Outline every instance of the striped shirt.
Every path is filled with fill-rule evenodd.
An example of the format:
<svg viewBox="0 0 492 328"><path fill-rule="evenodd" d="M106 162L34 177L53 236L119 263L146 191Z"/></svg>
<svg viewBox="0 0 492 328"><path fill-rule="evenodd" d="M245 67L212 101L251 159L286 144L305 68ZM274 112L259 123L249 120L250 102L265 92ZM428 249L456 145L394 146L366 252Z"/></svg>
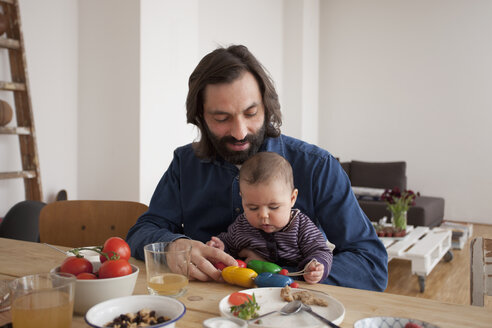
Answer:
<svg viewBox="0 0 492 328"><path fill-rule="evenodd" d="M327 277L331 268L333 257L332 251L327 245L326 239L309 217L301 212L297 209L291 209L291 221L280 231L272 233L267 233L250 225L244 214L239 215L233 223L228 227L228 231L217 235L225 244L225 251L236 258L242 249L249 249L254 251L259 255L268 261L283 266L295 267L301 271L307 263L314 259L324 265L324 273L321 282Z"/></svg>

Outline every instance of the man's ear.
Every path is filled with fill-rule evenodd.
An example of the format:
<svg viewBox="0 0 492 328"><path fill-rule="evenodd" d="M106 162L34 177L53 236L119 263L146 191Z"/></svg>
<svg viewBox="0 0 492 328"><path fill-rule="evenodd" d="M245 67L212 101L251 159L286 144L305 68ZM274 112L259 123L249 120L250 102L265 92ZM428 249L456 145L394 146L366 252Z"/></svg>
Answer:
<svg viewBox="0 0 492 328"><path fill-rule="evenodd" d="M292 192L291 197L291 207L293 207L297 199L298 193L298 189L294 189Z"/></svg>

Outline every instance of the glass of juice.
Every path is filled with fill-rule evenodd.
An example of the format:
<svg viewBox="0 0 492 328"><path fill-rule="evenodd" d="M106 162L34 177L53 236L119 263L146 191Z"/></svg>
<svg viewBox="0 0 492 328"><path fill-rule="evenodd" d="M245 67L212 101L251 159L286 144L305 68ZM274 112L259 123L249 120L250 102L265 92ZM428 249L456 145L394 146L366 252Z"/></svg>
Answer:
<svg viewBox="0 0 492 328"><path fill-rule="evenodd" d="M191 246L189 245L179 248L173 247L171 250L169 247L171 243L165 242L158 242L144 246L146 270L147 274L147 287L150 294L157 295L162 295L176 297L182 296L186 291L188 285L190 260L191 254Z"/></svg>
<svg viewBox="0 0 492 328"><path fill-rule="evenodd" d="M11 300L11 311L13 327L18 328L30 328L41 327L62 328L71 327L73 310L75 287L75 283L76 279L74 275L66 273L42 273L19 278L14 280L9 284Z"/></svg>

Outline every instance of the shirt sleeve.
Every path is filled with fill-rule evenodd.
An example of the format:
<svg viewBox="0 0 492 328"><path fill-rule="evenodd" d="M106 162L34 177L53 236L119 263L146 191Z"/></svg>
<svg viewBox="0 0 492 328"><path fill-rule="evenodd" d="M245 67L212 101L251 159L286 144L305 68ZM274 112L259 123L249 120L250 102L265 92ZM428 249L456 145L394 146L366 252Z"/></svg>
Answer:
<svg viewBox="0 0 492 328"><path fill-rule="evenodd" d="M180 176L179 175L179 159L175 151L173 160L165 173L159 182L153 195L148 210L139 218L134 226L129 231L126 239L131 249L133 258L144 260L144 246L151 243L158 242L171 242L180 238L189 238L183 234L182 217L179 187ZM173 204L173 206L166 206L166 204Z"/></svg>
<svg viewBox="0 0 492 328"><path fill-rule="evenodd" d="M336 247L333 252L334 256L330 274L324 283L362 289L382 291L386 288L388 276L387 267L387 251L377 236L369 220L361 209L351 189L350 181L337 160L330 155L325 162L317 165L316 178L317 184L314 184L315 212L323 231L330 242L334 243Z"/></svg>
<svg viewBox="0 0 492 328"><path fill-rule="evenodd" d="M332 252L327 245L324 237L320 230L314 224L311 219L302 213L298 213L298 235L297 237L300 250L303 256L303 260L299 262L297 270L302 270L311 260L315 259L324 266L324 272L320 282L326 279L331 269L333 258Z"/></svg>

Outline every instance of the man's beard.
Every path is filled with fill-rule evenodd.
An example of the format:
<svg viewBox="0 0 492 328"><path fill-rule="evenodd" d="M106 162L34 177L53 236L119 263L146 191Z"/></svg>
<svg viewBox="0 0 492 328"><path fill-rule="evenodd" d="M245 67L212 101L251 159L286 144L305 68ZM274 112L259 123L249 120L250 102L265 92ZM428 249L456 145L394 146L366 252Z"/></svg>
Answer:
<svg viewBox="0 0 492 328"><path fill-rule="evenodd" d="M264 125L259 129L257 133L253 134L247 134L243 140L238 140L231 136L227 136L220 138L213 134L208 128L209 127L205 125L208 137L211 142L215 148L216 152L226 161L236 165L244 163L248 159L252 156L257 153L263 142L265 137L265 130L266 130ZM242 151L233 151L227 148L227 143L245 142L245 141L249 142L249 149Z"/></svg>

